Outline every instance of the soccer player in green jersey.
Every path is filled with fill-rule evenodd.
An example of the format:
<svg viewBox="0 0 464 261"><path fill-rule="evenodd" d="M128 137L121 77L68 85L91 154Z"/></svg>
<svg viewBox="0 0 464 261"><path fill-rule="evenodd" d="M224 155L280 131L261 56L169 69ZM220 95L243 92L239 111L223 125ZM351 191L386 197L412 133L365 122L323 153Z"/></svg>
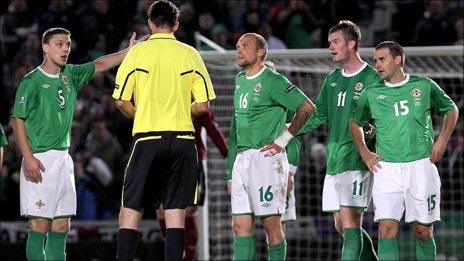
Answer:
<svg viewBox="0 0 464 261"><path fill-rule="evenodd" d="M29 260L62 260L66 259L65 248L66 236L70 226L70 217L76 214L76 194L74 182L73 162L68 152L70 144L70 130L78 92L95 73L106 71L120 64L128 50L135 42L135 33L132 37L129 48L116 53L103 56L92 62L80 65L67 64L67 60L71 50L71 35L69 31L63 28L52 28L45 31L42 37L42 48L44 59L42 64L24 76L17 91L13 111L13 130L23 158L20 179L20 193L21 215L29 218L30 229L27 236L26 255Z"/></svg>
<svg viewBox="0 0 464 261"><path fill-rule="evenodd" d="M7 139L5 135L5 133L1 125L0 126L0 170L2 169L3 159L4 150L3 149L4 146L8 145Z"/></svg>
<svg viewBox="0 0 464 261"><path fill-rule="evenodd" d="M326 76L316 101L316 111L300 132L301 135L312 131L325 122L328 122L327 149L328 156L327 165L327 171L324 182L322 200L322 211L327 212L333 212L335 227L343 237L342 260L377 260L369 234L361 228L363 211L367 208L371 198L372 176L358 154L349 131L349 120L359 98L360 93L368 86L380 80L375 69L361 59L358 51L361 34L359 27L350 21L341 21L329 30L328 42L333 62L341 64L343 68L334 70Z"/></svg>
<svg viewBox="0 0 464 261"><path fill-rule="evenodd" d="M370 170L374 172L373 197L375 221L379 222L379 237L378 252L380 260L399 260L398 244L396 238L398 234L400 220L405 211L405 221L413 224L416 237L416 260L435 260L436 248L433 236L433 223L440 220L440 179L435 163L441 159L451 134L457 122L458 112L456 105L442 89L432 80L426 77L409 75L404 72L405 55L402 47L395 42L387 41L377 45L375 49L375 65L380 77L384 80L366 89L360 96L357 108L351 119L350 130L362 158ZM364 143L361 126L372 119L376 127L377 148L376 153L369 150ZM431 116L431 109L437 110L444 118L442 131L435 142Z"/></svg>
<svg viewBox="0 0 464 261"><path fill-rule="evenodd" d="M227 173L230 184L234 234L234 260L251 260L256 259L253 232L254 217L261 217L268 240L270 260L285 260L286 254L286 244L283 233L280 216L285 212L285 207L287 191L288 161L284 149L288 143L301 128L314 110L314 105L304 94L283 75L264 65L268 49L266 40L260 35L252 33L247 33L240 38L236 46L237 50L237 64L244 69L235 78L234 109L234 115L229 135L229 148L227 160ZM289 128L285 128L287 110L296 111L295 116Z"/></svg>

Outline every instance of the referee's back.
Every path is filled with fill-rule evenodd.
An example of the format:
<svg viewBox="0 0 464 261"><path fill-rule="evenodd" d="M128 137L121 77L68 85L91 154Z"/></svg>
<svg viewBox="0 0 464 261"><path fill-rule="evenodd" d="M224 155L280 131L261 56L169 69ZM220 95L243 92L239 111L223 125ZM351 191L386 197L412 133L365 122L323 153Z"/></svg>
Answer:
<svg viewBox="0 0 464 261"><path fill-rule="evenodd" d="M215 98L215 95L209 75L199 54L194 48L176 40L173 34L167 33L155 33L146 41L138 44L131 48L118 70L116 78L116 87L112 97L116 99L134 102L136 110L132 134L165 131L194 131L191 116L191 106L192 98L196 102L206 102Z"/></svg>

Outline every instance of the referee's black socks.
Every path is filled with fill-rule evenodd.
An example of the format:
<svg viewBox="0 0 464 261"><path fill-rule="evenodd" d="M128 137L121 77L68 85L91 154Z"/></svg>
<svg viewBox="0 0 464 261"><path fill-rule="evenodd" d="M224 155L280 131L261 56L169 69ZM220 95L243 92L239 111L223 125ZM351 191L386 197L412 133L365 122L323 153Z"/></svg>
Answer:
<svg viewBox="0 0 464 261"><path fill-rule="evenodd" d="M117 239L117 252L116 259L119 261L132 261L135 257L135 255L139 238L139 234L137 230L122 228L124 229L119 229L119 231Z"/></svg>
<svg viewBox="0 0 464 261"><path fill-rule="evenodd" d="M166 231L165 252L166 260L171 261L175 261L182 260L185 247L186 236L185 235L185 229L183 228L167 228Z"/></svg>

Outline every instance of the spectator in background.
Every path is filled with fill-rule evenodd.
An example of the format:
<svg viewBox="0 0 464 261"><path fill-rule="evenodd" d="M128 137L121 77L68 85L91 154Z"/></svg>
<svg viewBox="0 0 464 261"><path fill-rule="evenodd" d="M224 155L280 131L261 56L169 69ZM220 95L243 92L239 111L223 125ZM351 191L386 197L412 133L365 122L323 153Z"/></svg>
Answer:
<svg viewBox="0 0 464 261"><path fill-rule="evenodd" d="M106 123L103 119L95 119L92 125L91 131L86 138L86 145L92 153L92 155L100 158L104 161L111 171L113 173L118 177L122 175L124 169L123 160L123 152L120 143L108 129Z"/></svg>
<svg viewBox="0 0 464 261"><path fill-rule="evenodd" d="M455 36L453 30L453 24L447 16L443 1L439 0L430 1L426 10L423 15L422 19L418 22L416 26L413 40L413 44L417 46L422 46L445 45L453 43Z"/></svg>
<svg viewBox="0 0 464 261"><path fill-rule="evenodd" d="M77 220L98 220L98 192L99 187L92 178L91 178L85 173L85 169L82 160L78 159L74 161L74 168L76 188L77 200L77 212L75 218Z"/></svg>
<svg viewBox="0 0 464 261"><path fill-rule="evenodd" d="M215 20L211 13L208 11L207 11L200 14L198 19L199 29L199 33L204 36L210 39L211 37L211 31L214 24L215 24Z"/></svg>
<svg viewBox="0 0 464 261"><path fill-rule="evenodd" d="M58 26L66 28L70 28L73 29L75 24L72 18L72 11L74 10L69 10L68 5L68 1L56 0L51 0L50 3L45 12L41 13L38 20L39 34L42 34L46 29L51 28ZM76 37L76 35L73 36Z"/></svg>
<svg viewBox="0 0 464 261"><path fill-rule="evenodd" d="M3 16L3 20L1 24L0 32L1 56L3 59L4 57L6 61L12 59L17 51L20 44L26 37L29 33L37 31L37 26L34 15L30 12L26 0L11 0L10 4L8 7L7 13Z"/></svg>
<svg viewBox="0 0 464 261"><path fill-rule="evenodd" d="M183 42L192 46L195 46L194 33L197 29L198 25L195 20L196 16L196 12L194 7L189 1L179 6L180 13L179 20L179 28L175 34L179 41Z"/></svg>
<svg viewBox="0 0 464 261"><path fill-rule="evenodd" d="M284 42L275 36L273 35L272 28L268 23L263 23L265 24L262 24L259 30L259 34L263 36L267 41L268 43L268 47L270 50L273 49L287 49L287 47Z"/></svg>
<svg viewBox="0 0 464 261"><path fill-rule="evenodd" d="M288 48L293 49L306 48L310 48L311 38L311 33L315 28L311 15L311 10L310 6L307 2L298 0L289 0L285 10L284 10L278 14L277 19L278 25L280 28Z"/></svg>
<svg viewBox="0 0 464 261"><path fill-rule="evenodd" d="M457 19L454 24L454 27L456 31L457 35L457 39L454 45L464 45L464 18L462 17L458 19Z"/></svg>
<svg viewBox="0 0 464 261"><path fill-rule="evenodd" d="M230 37L230 33L227 29L224 24L220 23L215 25L214 25L211 31L212 41L214 42L223 48L227 50L231 50L234 49L233 45L229 42Z"/></svg>

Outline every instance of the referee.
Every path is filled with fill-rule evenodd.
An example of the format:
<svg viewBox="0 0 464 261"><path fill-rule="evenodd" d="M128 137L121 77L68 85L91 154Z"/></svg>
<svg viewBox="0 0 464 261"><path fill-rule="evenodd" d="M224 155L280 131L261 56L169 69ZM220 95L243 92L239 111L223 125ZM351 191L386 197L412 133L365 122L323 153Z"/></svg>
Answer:
<svg viewBox="0 0 464 261"><path fill-rule="evenodd" d="M148 24L152 33L149 40L135 46L129 51L118 70L116 78L116 84L113 96L116 100L117 107L128 117L134 118L133 131L134 140L129 160L126 168L123 187L122 204L119 216L119 228L117 254L117 260L133 260L138 242L138 223L145 207L158 207L161 202L165 210L166 225L167 229L166 233L165 254L167 260L182 260L185 244L185 231L184 227L185 209L196 204L197 198L196 186L198 181L197 166L197 155L194 136L194 129L191 117L199 115L208 111L208 101L214 99L215 95L209 75L199 53L193 48L176 40L173 34L178 28L179 9L169 1L161 0L153 3L148 10Z"/></svg>

